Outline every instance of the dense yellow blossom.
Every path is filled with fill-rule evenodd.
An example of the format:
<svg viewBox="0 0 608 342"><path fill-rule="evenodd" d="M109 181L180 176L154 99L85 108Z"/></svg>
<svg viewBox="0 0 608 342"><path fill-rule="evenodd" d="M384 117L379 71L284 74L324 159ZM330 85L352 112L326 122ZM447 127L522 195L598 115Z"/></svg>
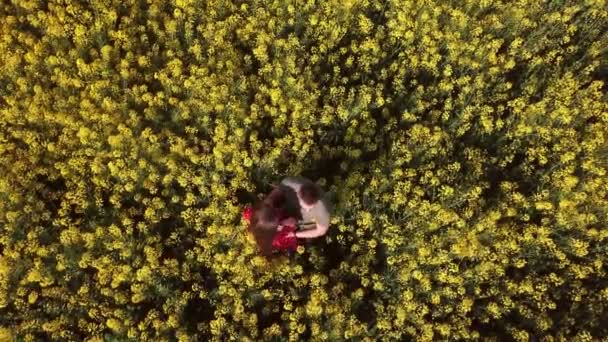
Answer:
<svg viewBox="0 0 608 342"><path fill-rule="evenodd" d="M451 1L295 0L246 2L225 0L71 1L3 1L0 13L0 341L77 340L199 341L320 340L494 340L593 341L607 338L608 278L605 267L608 262L608 93L608 3L604 1ZM254 239L246 233L240 210L285 175L300 174L313 178L330 193L333 203L332 226L325 237L299 247L293 256L268 260L258 255Z"/></svg>

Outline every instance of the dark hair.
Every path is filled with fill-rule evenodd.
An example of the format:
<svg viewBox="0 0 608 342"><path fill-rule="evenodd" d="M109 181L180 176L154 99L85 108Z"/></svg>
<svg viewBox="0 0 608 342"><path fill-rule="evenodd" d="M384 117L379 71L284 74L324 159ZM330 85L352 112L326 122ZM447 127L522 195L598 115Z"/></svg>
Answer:
<svg viewBox="0 0 608 342"><path fill-rule="evenodd" d="M303 202L309 205L313 205L320 200L321 191L319 187L315 183L309 182L311 183L306 183L301 186L299 191L299 195Z"/></svg>
<svg viewBox="0 0 608 342"><path fill-rule="evenodd" d="M264 198L263 202L267 204L273 208L281 208L285 205L286 197L284 193L282 188L278 186L273 186L273 190Z"/></svg>
<svg viewBox="0 0 608 342"><path fill-rule="evenodd" d="M250 221L249 230L253 235L257 243L262 255L269 256L272 254L272 242L277 230L278 222L278 218L273 207L265 201L258 201L253 208L253 214Z"/></svg>

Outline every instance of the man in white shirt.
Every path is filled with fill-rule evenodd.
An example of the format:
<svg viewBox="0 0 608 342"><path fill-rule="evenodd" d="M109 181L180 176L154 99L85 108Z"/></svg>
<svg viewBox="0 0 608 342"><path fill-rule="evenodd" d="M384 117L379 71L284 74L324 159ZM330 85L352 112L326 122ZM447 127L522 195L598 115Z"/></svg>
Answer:
<svg viewBox="0 0 608 342"><path fill-rule="evenodd" d="M286 186L294 190L297 196L301 210L302 218L301 226L312 227L309 229L295 232L295 237L303 239L320 237L326 234L330 224L329 203L324 197L324 193L321 188L309 179L302 177L286 177L280 184Z"/></svg>

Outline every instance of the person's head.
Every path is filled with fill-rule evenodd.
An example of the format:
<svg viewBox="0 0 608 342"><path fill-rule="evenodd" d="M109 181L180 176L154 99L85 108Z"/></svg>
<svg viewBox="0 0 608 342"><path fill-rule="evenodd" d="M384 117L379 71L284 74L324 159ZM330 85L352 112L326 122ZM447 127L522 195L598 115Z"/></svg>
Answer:
<svg viewBox="0 0 608 342"><path fill-rule="evenodd" d="M285 200L285 195L282 188L278 186L273 186L273 188L271 192L265 197L264 202L273 208L279 208L283 207L284 204L286 199Z"/></svg>
<svg viewBox="0 0 608 342"><path fill-rule="evenodd" d="M316 203L320 200L321 192L320 188L316 184L312 183L306 183L301 186L298 193L298 197L300 205L303 209L309 210L313 208Z"/></svg>
<svg viewBox="0 0 608 342"><path fill-rule="evenodd" d="M273 207L266 202L260 201L253 206L253 214L250 221L249 229L255 238L262 254L268 256L272 253L272 242L275 234L276 234L279 222L278 218Z"/></svg>

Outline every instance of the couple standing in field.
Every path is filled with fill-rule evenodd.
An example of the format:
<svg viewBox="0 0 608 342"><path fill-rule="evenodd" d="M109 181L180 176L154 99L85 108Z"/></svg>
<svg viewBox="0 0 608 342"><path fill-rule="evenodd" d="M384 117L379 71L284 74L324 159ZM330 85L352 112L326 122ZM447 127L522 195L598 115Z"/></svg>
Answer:
<svg viewBox="0 0 608 342"><path fill-rule="evenodd" d="M246 211L246 217L249 221L249 230L255 238L262 255L269 256L276 252L294 252L298 245L298 239L306 239L318 237L325 235L329 227L330 222L329 203L323 190L315 183L305 177L287 177L278 185L273 185L273 190L262 200L256 203L250 211Z"/></svg>

